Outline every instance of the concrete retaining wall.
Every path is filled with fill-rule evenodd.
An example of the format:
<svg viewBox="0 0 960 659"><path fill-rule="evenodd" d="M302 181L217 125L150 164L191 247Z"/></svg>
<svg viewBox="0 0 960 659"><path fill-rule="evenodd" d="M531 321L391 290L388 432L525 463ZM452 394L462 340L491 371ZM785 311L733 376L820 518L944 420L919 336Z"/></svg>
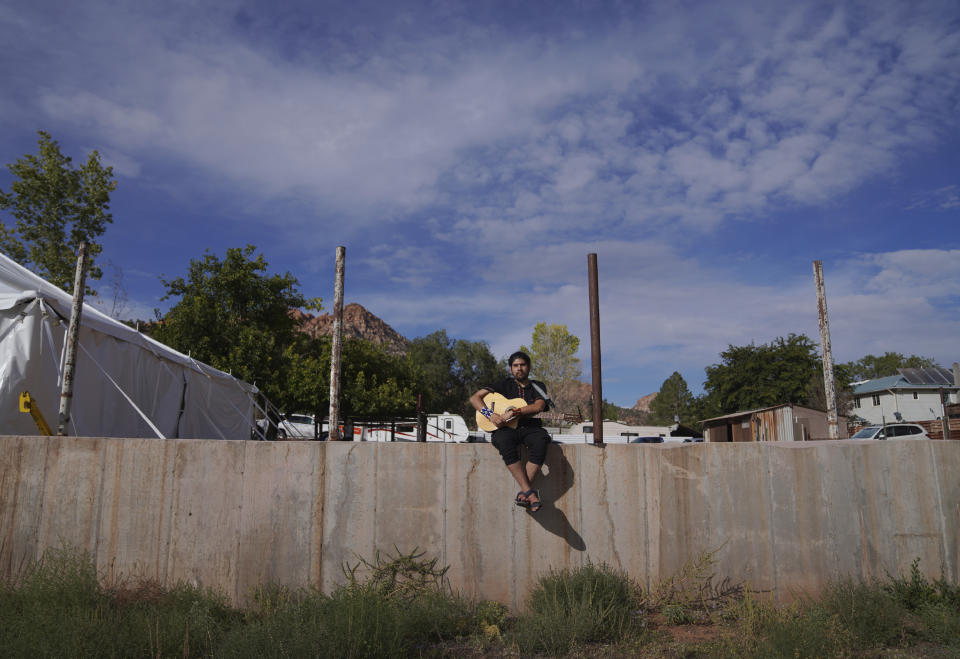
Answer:
<svg viewBox="0 0 960 659"><path fill-rule="evenodd" d="M344 443L0 437L0 577L15 577L48 547L71 544L90 549L105 577L150 576L170 585L180 579L221 588L235 601L243 602L260 583L315 584L327 589L342 580L341 563L382 550L422 548L448 566L451 583L468 594L519 606L537 576L549 568L604 561L625 570L648 587L706 550L720 548L716 573L785 600L842 575L867 578L906 571L915 557L927 573L957 582L960 565L960 442L914 441L652 445L552 446L540 488L547 505L535 517L511 504L516 487L491 445Z"/></svg>

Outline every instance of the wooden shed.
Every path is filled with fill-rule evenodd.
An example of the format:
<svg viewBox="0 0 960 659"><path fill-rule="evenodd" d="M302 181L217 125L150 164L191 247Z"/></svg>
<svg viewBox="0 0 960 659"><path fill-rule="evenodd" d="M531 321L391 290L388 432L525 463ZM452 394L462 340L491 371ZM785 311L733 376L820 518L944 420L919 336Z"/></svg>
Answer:
<svg viewBox="0 0 960 659"><path fill-rule="evenodd" d="M776 406L740 412L704 420L703 425L705 441L712 442L789 441L804 441L829 439L829 427L826 412L788 403ZM841 416L838 420L839 424L839 438L847 438L847 428L846 417Z"/></svg>

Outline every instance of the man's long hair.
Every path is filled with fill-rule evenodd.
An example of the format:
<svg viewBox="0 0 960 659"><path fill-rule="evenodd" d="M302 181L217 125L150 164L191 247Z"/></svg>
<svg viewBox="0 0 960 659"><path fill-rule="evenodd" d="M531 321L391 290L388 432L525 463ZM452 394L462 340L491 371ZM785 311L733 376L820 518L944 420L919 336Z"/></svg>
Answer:
<svg viewBox="0 0 960 659"><path fill-rule="evenodd" d="M518 358L523 360L529 368L531 365L531 360L529 356L525 352L521 351L516 351L509 356L508 362L508 366L512 366L512 363Z"/></svg>

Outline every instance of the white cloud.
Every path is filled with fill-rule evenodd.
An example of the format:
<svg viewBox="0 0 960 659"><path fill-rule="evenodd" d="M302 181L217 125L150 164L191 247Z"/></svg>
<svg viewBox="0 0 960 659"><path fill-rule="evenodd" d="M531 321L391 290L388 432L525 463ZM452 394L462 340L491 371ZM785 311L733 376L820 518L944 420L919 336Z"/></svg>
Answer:
<svg viewBox="0 0 960 659"><path fill-rule="evenodd" d="M490 339L495 355L504 356L529 339L534 325L541 321L564 324L581 338L580 356L584 361L584 377L589 378L589 335L586 255L589 250L598 252L602 344L605 371L628 369L634 379L654 388L674 370L680 370L694 388L701 386L704 367L715 362L726 346L765 343L790 333L805 333L818 344L817 305L812 269L798 274L792 282L743 281L731 272L679 256L669 245L653 243L577 243L525 249L494 262L485 281L477 281L463 294L407 299L371 294L359 300L374 312L400 327L420 327L424 333L443 326L452 336ZM866 354L890 351L929 356L948 364L958 359L954 336L960 331L960 315L936 302L938 297L960 295L960 254L955 250L909 250L865 255L824 266L835 360L855 360ZM500 274L521 263L537 274L541 287L530 285L521 275ZM629 392L620 403L650 391Z"/></svg>
<svg viewBox="0 0 960 659"><path fill-rule="evenodd" d="M923 208L932 208L938 210L948 210L960 208L960 186L952 184L931 191L927 191L916 196L913 202L908 205L906 209L911 210Z"/></svg>
<svg viewBox="0 0 960 659"><path fill-rule="evenodd" d="M108 149L100 152L102 164L113 168L115 174L121 176L129 178L135 178L139 176L141 172L141 164L136 160L121 152ZM87 152L94 150L93 148L83 149Z"/></svg>
<svg viewBox="0 0 960 659"><path fill-rule="evenodd" d="M782 195L802 203L818 203L894 166L904 147L923 148L935 139L937 117L957 92L958 38L924 14L884 9L859 11L868 20L852 32L848 13L799 8L788 13L746 13L724 21L728 38L743 37L736 49L719 40L700 41L705 57L679 56L676 43L703 39L700 22L682 13L657 16L676 31L668 37L656 23L626 21L630 29L587 40L542 36L510 39L500 30L465 28L451 38L391 35L358 60L335 48L321 67L312 57L285 59L258 42L246 42L229 29L232 7L196 13L176 4L168 16L111 8L108 19L94 4L75 33L91 30L68 73L111 56L114 82L84 89L52 83L41 96L40 108L51 119L96 131L109 147L139 162L162 153L247 186L247 194L306 199L317 206L350 209L366 225L385 212L411 212L437 201L444 173L452 172L464 186L483 185L499 178L507 187L502 209L531 217L579 203L592 210L603 204L640 223L657 216L674 216L692 225L713 224L726 214L758 213ZM490 148L503 160L479 166L473 150ZM458 204L465 215L476 212L469 200ZM661 115L645 115L650 106L663 106ZM642 204L647 212L627 211Z"/></svg>
<svg viewBox="0 0 960 659"><path fill-rule="evenodd" d="M97 147L118 171L189 200L240 210L243 241L254 223L269 225L301 254L322 243L355 241L372 284L357 299L393 324L493 340L500 354L527 340L535 321L564 322L586 337L585 253L600 253L605 351L612 363L670 369L681 368L693 384L725 345L767 340L792 331L816 332L815 298L808 271L782 281L754 281L730 262L770 247L750 243L743 220L777 223L776 210L834 204L876 177L894 177L955 134L960 82L960 37L950 3L768 3L631 6L604 20L568 26L559 10L546 30L521 29L511 15L481 21L473 4L433 6L429 18L410 6L358 18L350 4L259 12L240 3L137 5L74 4L48 16L41 9L0 10L0 22L26 25L0 52L4 60L34 52L28 76L14 77L0 111L5 119L10 108ZM827 279L838 359L857 358L863 345L947 357L957 321L940 300L957 294L956 251L906 250L835 262ZM912 208L948 210L959 208L957 186L933 182ZM875 322L893 304L899 314ZM847 236L838 252L857 240Z"/></svg>
<svg viewBox="0 0 960 659"><path fill-rule="evenodd" d="M932 298L945 296L960 295L960 250L931 250L911 249L882 254L862 255L855 263L864 291L881 296L891 296L896 299L915 298Z"/></svg>

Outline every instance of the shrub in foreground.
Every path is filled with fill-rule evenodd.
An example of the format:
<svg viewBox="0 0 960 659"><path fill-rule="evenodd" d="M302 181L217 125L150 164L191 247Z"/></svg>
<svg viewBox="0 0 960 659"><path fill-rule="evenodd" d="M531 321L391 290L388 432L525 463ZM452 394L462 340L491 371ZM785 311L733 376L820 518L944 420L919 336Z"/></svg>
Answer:
<svg viewBox="0 0 960 659"><path fill-rule="evenodd" d="M572 570L553 570L539 579L527 600L526 612L515 619L511 638L523 653L544 652L553 655L566 654L575 644L619 640L630 631L639 602L639 590L627 575L604 564L588 564Z"/></svg>

